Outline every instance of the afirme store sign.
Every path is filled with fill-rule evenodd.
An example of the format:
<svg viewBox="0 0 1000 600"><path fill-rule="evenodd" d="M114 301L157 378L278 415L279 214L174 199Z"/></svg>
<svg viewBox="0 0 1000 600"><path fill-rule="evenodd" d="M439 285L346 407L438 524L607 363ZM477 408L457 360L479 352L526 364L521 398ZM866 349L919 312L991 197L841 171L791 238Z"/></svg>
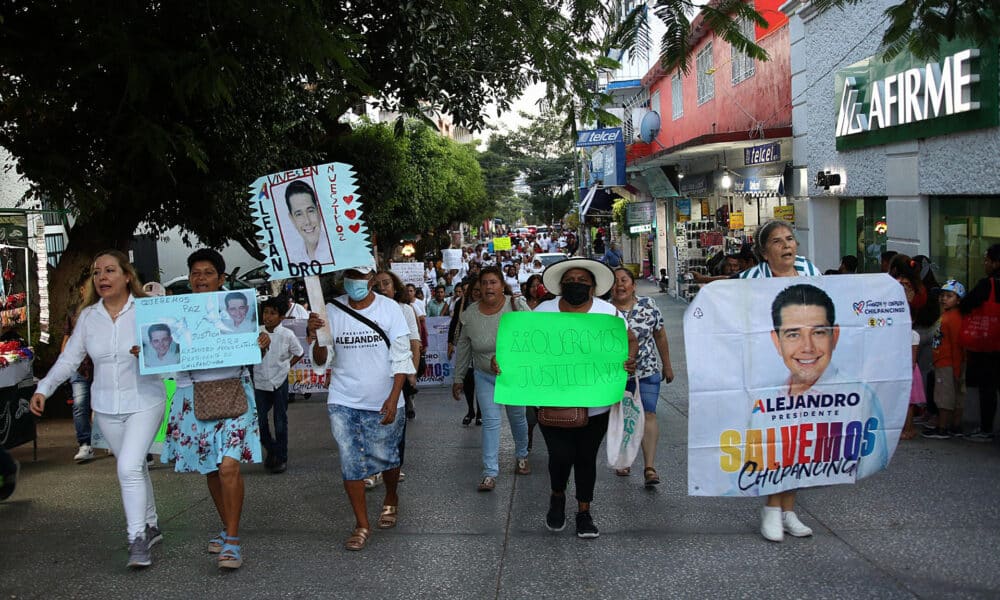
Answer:
<svg viewBox="0 0 1000 600"><path fill-rule="evenodd" d="M910 55L902 54L886 64L880 57L871 57L837 72L835 80L837 105L836 146L838 151L950 134L955 132L1000 126L1000 109L998 103L998 53L996 44L986 48L974 48L953 42L942 44L941 57L937 62L920 62Z"/></svg>

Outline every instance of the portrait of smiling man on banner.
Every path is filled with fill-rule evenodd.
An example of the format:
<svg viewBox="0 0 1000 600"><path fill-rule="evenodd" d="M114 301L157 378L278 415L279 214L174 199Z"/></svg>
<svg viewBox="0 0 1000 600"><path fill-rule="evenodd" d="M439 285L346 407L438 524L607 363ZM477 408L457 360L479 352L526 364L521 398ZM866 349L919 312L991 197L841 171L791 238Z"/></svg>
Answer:
<svg viewBox="0 0 1000 600"><path fill-rule="evenodd" d="M290 182L283 190L274 190L276 199L283 196L286 212L277 209L282 234L288 259L291 263L311 263L315 261L321 264L331 264L333 260L321 209L315 191L309 183L301 179Z"/></svg>
<svg viewBox="0 0 1000 600"><path fill-rule="evenodd" d="M882 275L858 275L835 278L808 278L809 283L789 284L777 277L741 282L719 281L702 288L685 315L685 341L688 346L690 393L689 448L689 493L694 495L764 496L807 487L854 482L886 468L896 447L909 397L909 319L903 295L897 283ZM719 371L718 364L733 366ZM857 311L858 304L872 307ZM867 295L861 303L859 289Z"/></svg>

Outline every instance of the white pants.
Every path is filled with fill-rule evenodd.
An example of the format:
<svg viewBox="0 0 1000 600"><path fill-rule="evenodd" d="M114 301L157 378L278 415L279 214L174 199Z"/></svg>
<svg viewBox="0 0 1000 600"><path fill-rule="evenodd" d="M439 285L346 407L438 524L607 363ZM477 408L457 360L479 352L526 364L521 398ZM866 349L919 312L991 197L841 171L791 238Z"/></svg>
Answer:
<svg viewBox="0 0 1000 600"><path fill-rule="evenodd" d="M164 417L164 404L140 412L125 414L107 414L94 412L94 418L108 443L117 460L117 472L127 524L128 537L130 541L145 530L146 524L157 525L157 515L153 490L146 463L146 456Z"/></svg>

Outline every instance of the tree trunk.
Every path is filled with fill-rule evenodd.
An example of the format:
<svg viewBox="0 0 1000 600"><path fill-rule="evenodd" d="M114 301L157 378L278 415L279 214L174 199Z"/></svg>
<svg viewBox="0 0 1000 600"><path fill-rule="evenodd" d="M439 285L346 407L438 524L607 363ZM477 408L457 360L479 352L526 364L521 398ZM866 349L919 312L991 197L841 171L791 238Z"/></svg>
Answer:
<svg viewBox="0 0 1000 600"><path fill-rule="evenodd" d="M49 322L50 341L48 345L39 344L37 348L36 374L43 374L57 358L61 347L65 322L70 308L77 305L79 298L79 292L76 285L83 273L90 270L94 258L97 253L108 249L119 249L127 254L130 237L119 233L127 227L120 219L116 217L115 228L78 221L68 232L69 241L57 267L51 271L48 288L50 313ZM132 224L131 232L139 225L137 221Z"/></svg>

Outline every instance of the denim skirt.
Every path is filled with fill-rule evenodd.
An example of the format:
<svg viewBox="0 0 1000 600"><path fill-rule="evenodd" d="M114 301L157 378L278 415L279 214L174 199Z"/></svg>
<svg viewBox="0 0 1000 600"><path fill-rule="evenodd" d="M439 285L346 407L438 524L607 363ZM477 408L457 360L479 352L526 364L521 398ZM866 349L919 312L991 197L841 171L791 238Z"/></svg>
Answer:
<svg viewBox="0 0 1000 600"><path fill-rule="evenodd" d="M338 446L343 479L347 481L356 481L400 466L400 445L405 424L405 411L397 409L395 421L387 425L381 425L382 416L379 411L358 409L330 403L328 410L333 436Z"/></svg>

